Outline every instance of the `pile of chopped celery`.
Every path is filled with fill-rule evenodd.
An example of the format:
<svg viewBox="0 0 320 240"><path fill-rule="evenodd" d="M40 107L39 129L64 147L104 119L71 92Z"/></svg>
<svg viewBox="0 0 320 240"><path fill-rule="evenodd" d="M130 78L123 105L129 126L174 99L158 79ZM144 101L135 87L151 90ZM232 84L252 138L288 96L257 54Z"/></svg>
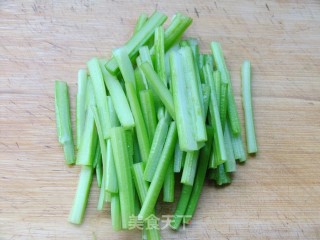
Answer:
<svg viewBox="0 0 320 240"><path fill-rule="evenodd" d="M163 25L168 17L156 11L150 17L143 13L139 18L132 37L125 45L113 51L110 59L93 58L87 62L87 68L78 71L78 88L76 112L77 152L75 157L70 114L68 85L61 81L57 81L55 87L56 113L59 142L63 144L66 163L81 165L78 187L68 221L77 225L82 223L94 174L100 191L97 209L102 210L106 204L110 204L113 230L132 229L132 221L134 216L143 228L144 237L148 239L160 239L158 221L152 228L146 227L150 216L156 215L155 206L158 201L174 202L175 186L181 184L182 188L170 226L177 230L181 224L188 224L194 215L206 176L218 185L230 184L232 180L232 173L236 171L236 161L245 162L247 157L241 135L241 127L230 77L220 44L216 42L211 42L211 53L200 54L198 40L191 38L182 38L185 31L192 24L192 19L180 13L176 14L165 29ZM241 67L242 91L248 153L257 153L257 148L251 99L251 63L246 60ZM162 191L162 199L158 199Z"/></svg>

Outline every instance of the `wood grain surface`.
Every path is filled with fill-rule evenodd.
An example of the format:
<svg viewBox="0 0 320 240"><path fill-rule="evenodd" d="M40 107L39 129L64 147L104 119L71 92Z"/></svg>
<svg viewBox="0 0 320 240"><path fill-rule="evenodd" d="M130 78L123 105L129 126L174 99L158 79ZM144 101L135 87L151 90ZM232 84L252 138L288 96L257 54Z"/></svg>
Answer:
<svg viewBox="0 0 320 240"><path fill-rule="evenodd" d="M109 57L112 49L121 45L130 37L138 15L143 12L150 14L156 9L171 16L178 10L194 18L194 22L185 35L199 38L202 52L209 52L209 43L214 40L221 41L232 77L237 103L242 117L240 89L240 67L243 59L250 59L253 67L253 99L258 140L260 151L256 158L250 158L244 166L239 166L231 186L219 188L209 185L205 187L192 225L176 233L168 229L162 232L163 239L320 239L320 37L320 1L191 1L143 1L135 0L128 2L122 0L104 1L83 0L79 1L12 1L0 0L0 7L0 239L140 239L140 231L114 232L111 227L110 207L101 212L96 211L98 192L95 182L90 197L84 225L75 226L68 223L67 218L76 189L79 167L68 167L64 164L63 151L57 140L55 125L54 102L54 81L59 78L69 83L74 124L77 70L84 67L87 60L94 56ZM174 205L160 204L161 214L170 214L174 209Z"/></svg>

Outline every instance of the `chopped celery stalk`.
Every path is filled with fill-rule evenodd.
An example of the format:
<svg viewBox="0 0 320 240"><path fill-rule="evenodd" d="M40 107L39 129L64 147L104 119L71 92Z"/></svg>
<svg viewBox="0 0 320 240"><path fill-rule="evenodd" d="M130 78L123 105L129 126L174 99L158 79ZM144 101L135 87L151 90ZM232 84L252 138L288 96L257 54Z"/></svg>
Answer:
<svg viewBox="0 0 320 240"><path fill-rule="evenodd" d="M135 76L136 88L137 93L139 93L141 91L148 89L148 88L144 75L142 74L140 69L138 68L137 67L134 71Z"/></svg>
<svg viewBox="0 0 320 240"><path fill-rule="evenodd" d="M160 99L173 119L175 118L174 106L172 96L170 92L164 84L160 79L156 72L153 69L151 65L147 62L140 64L140 67L146 78L148 82L151 86L154 92Z"/></svg>
<svg viewBox="0 0 320 240"><path fill-rule="evenodd" d="M136 92L135 88L131 82L126 82L125 87L126 85L126 91L127 95L133 115L136 124L135 128L139 145L140 151L141 156L143 161L146 162L148 159L149 154L150 150L150 144L147 130L146 125L144 121L142 112Z"/></svg>
<svg viewBox="0 0 320 240"><path fill-rule="evenodd" d="M208 112L209 108L209 104L211 92L210 85L206 84L202 84L202 94L203 98L204 112L204 119L208 118L207 117Z"/></svg>
<svg viewBox="0 0 320 240"><path fill-rule="evenodd" d="M192 21L192 19L191 18L180 13L177 13L173 18L170 24L165 31L164 43L165 45L165 51L166 51L172 47L182 36L186 29L191 25Z"/></svg>
<svg viewBox="0 0 320 240"><path fill-rule="evenodd" d="M227 110L228 106L228 92L229 86L227 82L221 81L220 96L219 95L220 101L219 109L220 113L220 119L223 130L224 131L226 123Z"/></svg>
<svg viewBox="0 0 320 240"><path fill-rule="evenodd" d="M120 126L120 123L113 104L112 99L110 96L107 96L108 105L110 116L110 121L111 127L115 127Z"/></svg>
<svg viewBox="0 0 320 240"><path fill-rule="evenodd" d="M170 58L171 52L176 51L178 51L180 48L178 43L177 43L168 50L165 53L165 66L166 74L167 84L170 88L171 94L172 92L172 86L171 88L172 84L171 75Z"/></svg>
<svg viewBox="0 0 320 240"><path fill-rule="evenodd" d="M143 26L148 20L148 15L144 13L142 13L139 17L135 26L134 30L134 34L136 34Z"/></svg>
<svg viewBox="0 0 320 240"><path fill-rule="evenodd" d="M166 118L162 118L157 125L155 133L151 147L149 156L144 174L144 179L149 182L151 182L153 178L157 168L159 162L162 155L163 148L165 144L166 139L169 127L169 123L167 119Z"/></svg>
<svg viewBox="0 0 320 240"><path fill-rule="evenodd" d="M76 114L76 120L77 140L77 148L81 147L80 146L83 131L85 123L85 118L86 106L85 108L86 102L86 98L87 84L88 78L87 71L84 69L80 69L78 72L78 90L77 95Z"/></svg>
<svg viewBox="0 0 320 240"><path fill-rule="evenodd" d="M151 143L153 140L157 124L156 110L155 109L154 100L153 95L151 90L144 90L139 92L141 93L139 94L141 106L142 111L146 126L148 134L149 140Z"/></svg>
<svg viewBox="0 0 320 240"><path fill-rule="evenodd" d="M121 127L116 127L111 129L110 134L113 153L116 170L117 175L119 192L121 213L122 223L122 229L128 229L129 221L129 217L134 214L134 197L132 177L130 168L132 161L132 156L130 156L127 147L127 143L126 138L125 129Z"/></svg>
<svg viewBox="0 0 320 240"><path fill-rule="evenodd" d="M106 181L102 180L99 196L97 207L97 210L102 211L104 207L104 203L105 205L107 195L105 195L109 192L105 191L105 182ZM105 173L103 173L102 179L105 179L106 178ZM111 202L111 196L110 194L110 198L109 202Z"/></svg>
<svg viewBox="0 0 320 240"><path fill-rule="evenodd" d="M111 203L111 193L107 191L106 192L105 190L104 197L105 202L110 203Z"/></svg>
<svg viewBox="0 0 320 240"><path fill-rule="evenodd" d="M131 128L135 125L131 110L130 109L129 104L124 91L120 83L116 77L112 75L103 67L104 61L100 61L100 64L104 78L105 83L107 87L114 106L118 106L114 108L116 112L119 120L122 126L126 128Z"/></svg>
<svg viewBox="0 0 320 240"><path fill-rule="evenodd" d="M174 161L171 161L171 162L168 168L165 178L163 186L163 201L166 202L174 202L174 188L175 184L174 167Z"/></svg>
<svg viewBox="0 0 320 240"><path fill-rule="evenodd" d="M177 139L177 132L175 122L172 122L170 125L166 141L155 173L153 179L151 183L144 202L143 202L141 210L138 216L138 219L145 219L150 216L153 211L160 193L161 189L163 185L167 170L170 164L173 159L174 150Z"/></svg>
<svg viewBox="0 0 320 240"><path fill-rule="evenodd" d="M202 72L203 67L205 64L205 54L199 54L198 64L199 72L201 80L201 82L206 82L204 81L203 70Z"/></svg>
<svg viewBox="0 0 320 240"><path fill-rule="evenodd" d="M93 89L94 91L95 101L97 106L100 122L103 123L102 127L104 138L108 138L110 127L111 129L109 118L109 113L107 103L107 95L102 72L100 68L99 61L97 58L92 58L88 63L87 61L87 66L91 77Z"/></svg>
<svg viewBox="0 0 320 240"><path fill-rule="evenodd" d="M152 90L153 92L153 94L155 90L154 90L152 85L148 85L145 75L140 67L142 63L147 62L149 63L153 70L154 68L154 66L151 58L149 48L146 46L144 46L139 49L140 56L137 59L137 65L142 77L143 81L144 81L146 86ZM154 97L153 95L156 109L160 107L161 103L161 102L158 96L154 94ZM139 93L138 90L137 92ZM139 77L138 75L137 77Z"/></svg>
<svg viewBox="0 0 320 240"><path fill-rule="evenodd" d="M101 151L100 144L97 144L95 152L95 155L92 166L93 168L97 168L96 167L98 163L101 159L102 155L101 156Z"/></svg>
<svg viewBox="0 0 320 240"><path fill-rule="evenodd" d="M120 71L125 83L127 83L129 82L133 84L134 88L136 88L135 84L134 71L133 66L128 55L128 54L124 48L118 48L113 51L113 55L117 62L119 66Z"/></svg>
<svg viewBox="0 0 320 240"><path fill-rule="evenodd" d="M221 78L222 82L228 85L227 88L228 88L227 93L227 99L226 104L222 107L227 108L227 109L231 124L232 132L235 136L241 132L241 126L238 114L237 108L234 97L233 92L232 83L231 85L230 75L228 71L220 44L217 42L212 42L211 44L211 48L216 68L220 71L221 74ZM221 104L219 105L223 104L224 99L223 101L224 96L221 95ZM224 115L221 119L225 119ZM223 85L220 87L223 88Z"/></svg>
<svg viewBox="0 0 320 240"><path fill-rule="evenodd" d="M258 151L256 139L256 138L253 115L252 101L251 88L251 65L250 61L246 60L245 60L242 65L241 71L242 85L242 99L245 119L246 133L247 146L247 150L249 154L255 153Z"/></svg>
<svg viewBox="0 0 320 240"><path fill-rule="evenodd" d="M82 166L79 178L78 185L77 189L72 208L69 215L69 222L75 224L81 224L84 216L90 190L93 176L93 168L90 166Z"/></svg>
<svg viewBox="0 0 320 240"><path fill-rule="evenodd" d="M155 61L155 69L160 78L167 87L166 71L165 66L165 57L164 38L164 30L162 26L161 26L157 28L156 28L155 32L154 41Z"/></svg>
<svg viewBox="0 0 320 240"><path fill-rule="evenodd" d="M134 139L133 139L135 134L134 131L135 130L126 130L125 133L127 143L127 147L128 151L130 157L133 157L134 153L133 154L134 148L134 142L133 144ZM133 161L130 163L133 164Z"/></svg>
<svg viewBox="0 0 320 240"><path fill-rule="evenodd" d="M181 55L184 68L184 72L185 80L187 87L188 94L192 95L191 96L191 100L192 104L187 107L192 108L193 114L192 113L193 119L193 126L195 129L195 137L197 142L205 142L207 139L206 129L204 115L203 100L201 97L202 94L201 89L201 85L200 78L198 75L196 67L197 65L195 62L192 50L192 48L188 46L180 48L179 52Z"/></svg>
<svg viewBox="0 0 320 240"><path fill-rule="evenodd" d="M134 181L137 193L141 204L145 201L147 194L149 186L149 183L144 180L143 177L144 167L144 163L142 162L138 163L135 163L132 168L133 176ZM145 229L147 232L148 239L160 239L160 236L159 227L155 227L155 228L150 227L149 229ZM154 211L151 213L154 214Z"/></svg>
<svg viewBox="0 0 320 240"><path fill-rule="evenodd" d="M113 193L117 193L118 191L118 186L117 179L114 162L110 139L109 141L108 139L106 144L106 142L103 138L102 133L102 129L101 124L98 117L98 113L96 107L92 107L92 111L94 115L97 128L98 132L101 151L104 172L102 180L104 183L102 186L104 187L104 191L107 191Z"/></svg>
<svg viewBox="0 0 320 240"><path fill-rule="evenodd" d="M160 26L166 21L167 17L163 14L159 12L155 11L151 17L149 17L148 21L141 27L139 31L137 31L134 35L122 48L124 48L133 62L141 46L143 46L152 36L156 27ZM114 57L106 63L106 67L111 73L115 74L119 71L119 66L115 58Z"/></svg>
<svg viewBox="0 0 320 240"><path fill-rule="evenodd" d="M183 66L181 53L174 51L170 53L170 61L171 75L173 96L177 125L179 140L180 149L183 151L194 151L198 149L198 145L195 137L195 133L196 129L192 127L193 121L190 105L191 107L192 103L188 93L187 92L187 87L184 69Z"/></svg>
<svg viewBox="0 0 320 240"><path fill-rule="evenodd" d="M70 111L69 95L67 82L59 81L55 81L55 105L56 117L56 121L58 136L59 143L64 144L64 150L65 162L68 164L75 164L75 158L73 140Z"/></svg>
<svg viewBox="0 0 320 240"><path fill-rule="evenodd" d="M236 170L236 164L235 157L233 151L231 139L231 134L232 134L230 129L229 128L228 124L226 124L224 135L224 139L226 148L227 156L227 161L224 163L224 167L226 172L235 172Z"/></svg>
<svg viewBox="0 0 320 240"><path fill-rule="evenodd" d="M95 171L96 169L96 174L97 184L100 189L101 185L103 178L102 180L103 174L103 172L102 159L100 158L96 166Z"/></svg>
<svg viewBox="0 0 320 240"><path fill-rule="evenodd" d="M157 118L158 120L162 119L165 115L165 110L163 106L159 108L158 109L157 114Z"/></svg>
<svg viewBox="0 0 320 240"><path fill-rule="evenodd" d="M99 142L101 154L102 158L102 162L105 168L106 158L106 143L103 136L102 124L101 123L98 115L98 111L96 107L95 106L91 106L91 109L88 109L88 112L92 112L94 119L95 124L98 135Z"/></svg>
<svg viewBox="0 0 320 240"><path fill-rule="evenodd" d="M95 155L96 146L98 142L98 137L97 130L94 118L94 115L90 107L87 111L86 121L86 125L84 131L82 140L77 155L77 165L84 165L91 166L93 163Z"/></svg>
<svg viewBox="0 0 320 240"><path fill-rule="evenodd" d="M136 131L131 132L133 133L133 163L134 163L142 162L142 160L141 156L138 142L136 133L134 132Z"/></svg>
<svg viewBox="0 0 320 240"><path fill-rule="evenodd" d="M138 65L139 67L142 63L147 62L153 67L153 63L151 57L149 48L146 46L144 46L139 49L139 53L140 63L138 63Z"/></svg>
<svg viewBox="0 0 320 240"><path fill-rule="evenodd" d="M136 190L134 187L134 216L137 216L139 213L141 209L140 201Z"/></svg>
<svg viewBox="0 0 320 240"><path fill-rule="evenodd" d="M207 63L204 68L204 76L206 80L206 82L210 85L211 91L210 101L209 106L209 110L213 124L214 132L215 132L214 136L214 140L219 152L221 161L224 162L227 160L227 156L225 146L223 132L221 124L220 117L215 90L213 75L213 71Z"/></svg>
<svg viewBox="0 0 320 240"><path fill-rule="evenodd" d="M181 47L184 47L189 46L188 41L186 40L181 40L179 44L181 49Z"/></svg>
<svg viewBox="0 0 320 240"><path fill-rule="evenodd" d="M239 162L245 162L246 160L246 155L242 138L241 134L240 134L236 136L235 137L232 133L231 135L232 145L235 158L239 160Z"/></svg>
<svg viewBox="0 0 320 240"><path fill-rule="evenodd" d="M154 225L150 227L147 228L149 229L146 229L146 235L148 240L161 240L160 229L160 227L158 226L154 226ZM153 222L152 224L154 224ZM147 225L146 223L145 225Z"/></svg>
<svg viewBox="0 0 320 240"><path fill-rule="evenodd" d="M212 141L215 142L212 145L212 150L210 155L209 166L208 164L208 169L212 169L217 168L216 161L219 160L215 158L219 158L219 155L217 151L217 148L215 147L216 141Z"/></svg>
<svg viewBox="0 0 320 240"><path fill-rule="evenodd" d="M121 218L121 214L120 201L119 194L111 194L111 214L112 226L113 230L118 231L120 231L122 228Z"/></svg>
<svg viewBox="0 0 320 240"><path fill-rule="evenodd" d="M185 212L189 202L192 191L192 186L184 185L183 185L178 203L177 204L175 212L170 224L172 229L177 230L179 227L183 219L189 216L185 216Z"/></svg>
<svg viewBox="0 0 320 240"><path fill-rule="evenodd" d="M210 68L213 69L214 69L214 62L212 54L204 54L204 61L203 65L208 64L209 64Z"/></svg>
<svg viewBox="0 0 320 240"><path fill-rule="evenodd" d="M148 182L144 180L143 176L144 168L144 163L142 162L137 163L133 164L132 170L134 183L136 188L140 203L143 203L146 197L149 186L149 184Z"/></svg>
<svg viewBox="0 0 320 240"><path fill-rule="evenodd" d="M184 185L192 186L194 181L196 171L198 162L199 152L200 151L194 151L192 152L187 152L184 165L181 181L181 183L186 184Z"/></svg>
<svg viewBox="0 0 320 240"><path fill-rule="evenodd" d="M215 180L216 184L220 186L222 185L231 183L232 181L230 173L226 172L225 173L224 164L220 164L216 169L213 169L209 177L214 180Z"/></svg>
<svg viewBox="0 0 320 240"><path fill-rule="evenodd" d="M106 175L105 190L112 193L118 193L118 183L115 165L112 150L111 141L109 140L107 140L106 159Z"/></svg>
<svg viewBox="0 0 320 240"><path fill-rule="evenodd" d="M204 117L204 105L202 96L202 92L201 83L205 83L203 82L205 81L201 82L199 67L199 54L200 56L199 49L199 45L197 40L193 38L191 38L187 40L188 45L191 49L193 54L193 61L195 72L196 80L198 88L198 92L203 115Z"/></svg>
<svg viewBox="0 0 320 240"><path fill-rule="evenodd" d="M200 150L199 161L193 186L192 191L188 205L185 212L182 214L185 215L185 221L186 223L190 222L191 219L196 209L202 190L205 178L211 151L212 147L213 136L212 135L213 129L212 129L208 127L207 129L208 135L208 140L205 146L205 147Z"/></svg>
<svg viewBox="0 0 320 240"><path fill-rule="evenodd" d="M174 160L174 172L177 173L181 171L182 167L183 159L184 161L185 157L186 153L181 150L178 142L175 147Z"/></svg>
<svg viewBox="0 0 320 240"><path fill-rule="evenodd" d="M213 75L214 81L215 91L217 99L217 102L218 106L222 106L220 105L221 101L221 84L222 84L221 80L221 76L219 71L217 70L215 71L214 71Z"/></svg>

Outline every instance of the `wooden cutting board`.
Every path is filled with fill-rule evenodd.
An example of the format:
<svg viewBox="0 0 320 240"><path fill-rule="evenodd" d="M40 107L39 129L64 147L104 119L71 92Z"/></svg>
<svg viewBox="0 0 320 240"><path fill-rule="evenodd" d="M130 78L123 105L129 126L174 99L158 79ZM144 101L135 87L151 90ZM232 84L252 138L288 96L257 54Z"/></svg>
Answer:
<svg viewBox="0 0 320 240"><path fill-rule="evenodd" d="M253 67L253 101L260 154L254 158L250 157L244 166L239 166L229 187L217 188L211 185L205 187L192 225L176 233L166 228L162 233L163 239L320 239L320 173L319 168L320 144L320 5L319 1L183 1L95 1L91 0L73 1L11 1L1 0L0 5L0 223L0 239L140 239L140 231L114 232L111 227L110 207L101 212L96 211L98 192L94 181L84 224L78 227L67 223L67 217L71 207L77 183L79 167L67 167L64 163L62 147L57 142L54 108L54 80L59 79L69 82L73 119L74 117L77 70L85 67L86 61L94 56L109 57L112 49L122 45L130 36L138 15L143 12L150 14L156 9L171 16L179 10L195 20L186 35L198 38L203 52L209 52L209 43L214 40L221 42L232 77L237 103L242 117L239 70L243 59L250 59ZM171 214L174 210L174 204L161 204L160 214Z"/></svg>

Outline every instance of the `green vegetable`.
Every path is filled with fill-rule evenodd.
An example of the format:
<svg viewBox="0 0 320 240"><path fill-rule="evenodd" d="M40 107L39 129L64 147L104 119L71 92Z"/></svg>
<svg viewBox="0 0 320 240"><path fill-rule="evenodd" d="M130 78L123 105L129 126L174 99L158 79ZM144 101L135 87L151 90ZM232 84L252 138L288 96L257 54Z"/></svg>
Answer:
<svg viewBox="0 0 320 240"><path fill-rule="evenodd" d="M141 210L138 216L138 219L146 219L152 212L154 208L162 187L166 174L168 168L170 163L173 159L174 150L177 139L177 134L176 125L173 121L170 125L166 141L155 173L146 196L145 200L142 205Z"/></svg>
<svg viewBox="0 0 320 240"><path fill-rule="evenodd" d="M137 67L134 71L135 76L136 88L137 93L139 93L144 90L147 90L148 88L148 84L147 86L146 80L143 74L142 74L140 69L138 68Z"/></svg>
<svg viewBox="0 0 320 240"><path fill-rule="evenodd" d="M131 128L135 125L131 110L130 109L128 101L120 83L117 78L113 76L104 68L102 66L104 63L104 61L100 61L100 65L104 76L104 80L110 94L113 104L117 106L115 109L117 115L120 122L123 127L127 128Z"/></svg>
<svg viewBox="0 0 320 240"><path fill-rule="evenodd" d="M110 96L107 96L108 106L110 118L110 121L111 127L116 127L121 125L116 112L115 108L113 104L112 99Z"/></svg>
<svg viewBox="0 0 320 240"><path fill-rule="evenodd" d="M148 20L148 15L144 13L142 13L139 17L135 26L134 33L135 34L141 29Z"/></svg>
<svg viewBox="0 0 320 240"><path fill-rule="evenodd" d="M150 150L150 143L149 141L147 129L144 120L138 98L136 94L135 88L131 82L126 82L125 87L126 85L126 91L128 99L130 104L134 119L136 123L136 128L135 128L139 145L141 157L145 163L148 159L149 154Z"/></svg>
<svg viewBox="0 0 320 240"><path fill-rule="evenodd" d="M84 216L89 194L93 176L93 168L90 166L82 166L79 178L78 185L77 189L72 208L69 215L69 222L75 224L81 224Z"/></svg>
<svg viewBox="0 0 320 240"><path fill-rule="evenodd" d="M101 155L100 153L100 159L99 159L97 164L95 168L96 172L96 174L97 184L100 189L101 185L103 178L102 179L103 175L103 169ZM99 144L96 145L99 146ZM97 153L96 154L97 156Z"/></svg>
<svg viewBox="0 0 320 240"><path fill-rule="evenodd" d="M255 153L258 151L256 139L256 138L253 115L252 103L251 90L251 65L250 61L246 60L245 60L242 65L241 71L242 85L242 95L243 105L245 120L246 132L247 146L247 150L249 154Z"/></svg>
<svg viewBox="0 0 320 240"><path fill-rule="evenodd" d="M179 52L181 55L184 68L184 73L187 90L191 96L191 100L192 104L187 107L193 108L193 112L192 116L194 125L192 126L195 130L195 138L198 143L205 142L207 139L205 124L204 114L203 99L200 97L202 94L200 78L199 74L197 72L197 65L195 62L194 56L191 47L188 46L180 48Z"/></svg>
<svg viewBox="0 0 320 240"><path fill-rule="evenodd" d="M106 161L106 166L105 170L106 174L105 186L105 190L110 192L113 193L118 193L118 182L116 172L115 164L112 150L111 141L109 140L107 141Z"/></svg>
<svg viewBox="0 0 320 240"><path fill-rule="evenodd" d="M111 214L112 226L113 230L118 231L120 231L122 228L121 209L120 206L120 201L119 194L111 194Z"/></svg>
<svg viewBox="0 0 320 240"><path fill-rule="evenodd" d="M152 67L148 62L144 62L146 63L142 63L140 67L146 78L148 82L151 86L155 93L160 99L173 119L175 118L174 108L172 96L170 92L166 87Z"/></svg>
<svg viewBox="0 0 320 240"><path fill-rule="evenodd" d="M94 94L100 121L101 123L105 123L102 126L103 134L104 138L108 138L109 136L109 131L111 127L110 124L109 117L109 113L107 103L107 96L105 88L104 81L101 69L100 70L99 60L96 58L92 58L88 63L87 61L87 66L91 77Z"/></svg>
<svg viewBox="0 0 320 240"><path fill-rule="evenodd" d="M155 34L154 42L155 62L155 69L157 73L164 84L167 85L166 73L165 64L165 55L164 36L164 30L162 26L161 26L157 28L156 27Z"/></svg>
<svg viewBox="0 0 320 240"><path fill-rule="evenodd" d="M118 182L121 212L122 226L123 229L128 229L129 217L134 214L134 196L132 178L131 172L130 168L132 161L127 148L127 143L126 138L125 129L121 127L116 127L111 129L110 134L113 153L116 170Z"/></svg>
<svg viewBox="0 0 320 240"><path fill-rule="evenodd" d="M142 90L144 91L140 91L140 99L141 107L147 130L149 139L150 142L154 141L153 140L157 124L157 120L155 107L153 95L151 90Z"/></svg>
<svg viewBox="0 0 320 240"><path fill-rule="evenodd" d="M86 122L85 129L84 129L82 141L77 155L77 165L85 165L90 166L92 165L94 160L96 147L98 143L98 137L97 130L94 118L94 115L91 108L90 107L87 111Z"/></svg>
<svg viewBox="0 0 320 240"><path fill-rule="evenodd" d="M181 151L194 151L199 149L195 134L196 129L193 127L193 118L191 112L193 108L191 108L192 104L191 99L187 91L187 86L186 81L185 74L182 61L182 57L180 53L176 51L172 51L170 55L170 62L171 74L172 86L174 105L174 110L176 115L177 127L179 138L179 143Z"/></svg>
<svg viewBox="0 0 320 240"><path fill-rule="evenodd" d="M155 133L151 147L149 156L148 160L146 164L146 168L144 174L144 180L151 182L153 178L157 168L159 162L161 158L164 145L165 145L166 139L168 132L169 127L169 123L168 119L164 118L162 118L159 122L156 128Z"/></svg>
<svg viewBox="0 0 320 240"><path fill-rule="evenodd" d="M147 62L153 67L153 63L151 57L149 48L146 46L144 46L139 49L139 61L137 61L137 65L140 66L142 63Z"/></svg>
<svg viewBox="0 0 320 240"><path fill-rule="evenodd" d="M114 50L113 51L113 55L117 62L118 63L121 74L125 83L129 83L133 84L134 88L136 88L135 83L135 78L133 66L131 62L128 54L124 48L119 48Z"/></svg>
<svg viewBox="0 0 320 240"><path fill-rule="evenodd" d="M185 222L189 223L191 219L194 214L202 191L207 169L208 164L210 157L211 147L212 149L213 135L212 136L213 130L214 129L207 127L208 136L208 140L205 146L205 147L200 150L199 161L193 186L191 195L189 200L188 205L184 213L185 217Z"/></svg>
<svg viewBox="0 0 320 240"><path fill-rule="evenodd" d="M137 163L133 165L132 171L133 173L133 177L135 185L140 201L141 205L145 201L149 187L149 183L143 180L144 164L142 161L141 163ZM157 228L145 229L147 232L148 239L155 240L160 239L160 235L159 226L157 230ZM154 211L151 213L154 214Z"/></svg>
<svg viewBox="0 0 320 240"><path fill-rule="evenodd" d="M56 122L59 142L64 146L64 150L65 162L68 164L74 164L75 162L73 139L71 123L70 110L69 96L68 87L67 83L60 81L55 81L55 100Z"/></svg>
<svg viewBox="0 0 320 240"><path fill-rule="evenodd" d="M213 55L216 68L220 71L221 75L222 82L226 84L225 85L224 87L222 83L221 90L221 96L220 107L222 104L221 111L222 126L224 126L226 117L225 115L226 109L227 109L231 124L232 132L235 136L241 132L241 126L238 114L237 108L234 97L233 92L232 83L231 85L230 75L228 71L220 44L216 42L212 42L211 44L211 48ZM225 98L222 93L226 90L222 90L226 87L227 87L227 99L226 104L224 103L225 99Z"/></svg>
<svg viewBox="0 0 320 240"><path fill-rule="evenodd" d="M224 135L224 140L226 148L227 158L226 162L224 163L224 167L226 172L235 172L236 170L236 163L234 154L232 145L231 134L232 134L228 124L226 124Z"/></svg>
<svg viewBox="0 0 320 240"><path fill-rule="evenodd" d="M226 172L225 171L224 164L220 164L217 168L212 170L209 177L211 178L209 179L215 180L216 184L220 186L222 185L229 184L232 182L231 176L230 173Z"/></svg>
<svg viewBox="0 0 320 240"><path fill-rule="evenodd" d="M140 47L144 45L152 36L156 27L160 26L166 21L167 17L163 14L156 11L153 14L148 20L123 47L128 54L130 58L133 63ZM119 71L119 66L115 58L113 57L112 59L107 62L106 67L111 73L115 74Z"/></svg>
<svg viewBox="0 0 320 240"><path fill-rule="evenodd" d="M171 221L171 228L175 230L177 230L179 227L182 221L185 216L184 214L188 205L192 191L192 186L184 185L183 185L179 200L172 220Z"/></svg>
<svg viewBox="0 0 320 240"><path fill-rule="evenodd" d="M235 158L236 159L237 159L241 162L245 162L246 160L246 154L245 152L243 143L241 134L235 136L231 134L232 145Z"/></svg>
<svg viewBox="0 0 320 240"><path fill-rule="evenodd" d="M197 167L199 152L200 151L194 151L192 152L187 152L185 160L181 182L182 183L189 186L193 186L193 184Z"/></svg>
<svg viewBox="0 0 320 240"><path fill-rule="evenodd" d="M214 140L218 150L219 156L221 162L225 162L227 160L227 156L225 146L223 132L220 119L220 115L218 107L217 98L215 93L215 89L213 75L213 71L207 63L204 68L204 76L211 89L211 94L210 98L209 109L212 121L212 123L214 130Z"/></svg>
<svg viewBox="0 0 320 240"><path fill-rule="evenodd" d="M87 82L88 80L87 71L84 69L80 69L78 72L78 91L77 95L76 114L76 119L77 139L77 148L79 149L81 141L83 131L85 123L86 103Z"/></svg>
<svg viewBox="0 0 320 240"><path fill-rule="evenodd" d="M175 147L174 158L174 172L176 173L180 172L183 164L184 158L185 160L186 153L182 151L181 150L178 142Z"/></svg>
<svg viewBox="0 0 320 240"><path fill-rule="evenodd" d="M222 85L221 79L221 75L219 71L217 69L215 72L214 70L213 76L214 80L214 84L215 90L217 101L218 106L220 106L220 112L221 110L221 83ZM225 93L224 93L222 94L227 94ZM224 96L223 98L225 98Z"/></svg>
<svg viewBox="0 0 320 240"><path fill-rule="evenodd" d="M174 202L174 190L175 184L174 167L174 161L171 161L166 174L163 186L163 201L166 202Z"/></svg>
<svg viewBox="0 0 320 240"><path fill-rule="evenodd" d="M99 196L97 207L98 212L99 211L102 211L104 207L105 202L111 202L111 197L111 193L110 193L106 191L105 190L105 182L104 180L106 177L105 173L103 172L102 180ZM107 199L107 197L110 198L110 199Z"/></svg>
<svg viewBox="0 0 320 240"><path fill-rule="evenodd" d="M172 47L182 36L186 29L191 25L192 21L192 19L191 18L180 13L177 13L172 19L171 23L165 31L164 43L165 47L165 51L166 51Z"/></svg>

